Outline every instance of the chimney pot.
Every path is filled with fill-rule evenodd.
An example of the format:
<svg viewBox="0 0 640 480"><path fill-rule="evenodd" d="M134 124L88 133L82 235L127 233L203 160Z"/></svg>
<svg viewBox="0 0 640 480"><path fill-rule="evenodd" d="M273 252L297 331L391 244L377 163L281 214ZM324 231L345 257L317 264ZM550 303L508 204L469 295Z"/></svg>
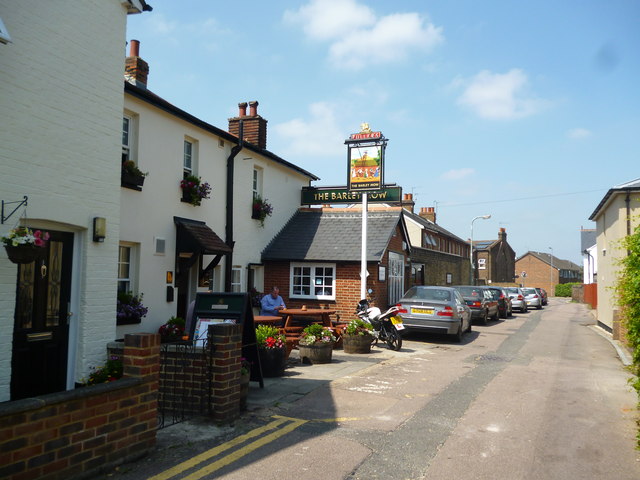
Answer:
<svg viewBox="0 0 640 480"><path fill-rule="evenodd" d="M139 40L136 40L132 39L130 43L130 56L133 57L139 57L139 50L140 44Z"/></svg>
<svg viewBox="0 0 640 480"><path fill-rule="evenodd" d="M257 116L257 108L259 104L258 101L251 101L250 103L249 101L250 112L250 116Z"/></svg>
<svg viewBox="0 0 640 480"><path fill-rule="evenodd" d="M242 102L238 104L239 110L239 117L244 117L246 116L247 106L247 102Z"/></svg>

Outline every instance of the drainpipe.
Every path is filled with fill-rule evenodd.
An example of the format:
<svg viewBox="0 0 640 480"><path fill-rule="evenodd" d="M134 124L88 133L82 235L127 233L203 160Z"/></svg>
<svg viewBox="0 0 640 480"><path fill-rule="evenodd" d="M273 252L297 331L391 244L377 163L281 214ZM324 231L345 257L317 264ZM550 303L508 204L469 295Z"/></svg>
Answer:
<svg viewBox="0 0 640 480"><path fill-rule="evenodd" d="M233 220L234 168L234 160L237 155L243 148L243 120L239 120L238 144L233 147L227 160L226 217L225 242L232 250L235 242L233 238ZM225 281L224 292L231 292L231 287L233 260L233 251L226 256L225 267Z"/></svg>

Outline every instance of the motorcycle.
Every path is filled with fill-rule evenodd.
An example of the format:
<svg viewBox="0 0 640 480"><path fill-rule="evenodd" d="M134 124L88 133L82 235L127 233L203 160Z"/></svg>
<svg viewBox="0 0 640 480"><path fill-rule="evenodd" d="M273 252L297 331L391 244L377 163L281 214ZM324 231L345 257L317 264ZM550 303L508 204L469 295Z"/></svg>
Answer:
<svg viewBox="0 0 640 480"><path fill-rule="evenodd" d="M371 324L377 333L376 344L379 339L386 342L389 348L396 351L400 351L402 344L402 339L399 332L405 328L400 317L396 315L400 309L394 305L383 313L379 308L370 306L368 300L364 299L358 303L356 310L356 315L361 319Z"/></svg>

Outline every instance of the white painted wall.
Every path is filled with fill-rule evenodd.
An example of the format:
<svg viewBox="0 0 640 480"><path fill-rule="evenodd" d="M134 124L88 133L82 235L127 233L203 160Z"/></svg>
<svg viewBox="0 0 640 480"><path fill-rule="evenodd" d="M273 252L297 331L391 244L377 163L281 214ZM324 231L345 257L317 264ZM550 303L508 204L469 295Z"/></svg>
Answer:
<svg viewBox="0 0 640 480"><path fill-rule="evenodd" d="M88 367L105 359L105 344L115 336L115 264L119 234L119 168L122 108L122 78L125 38L126 11L119 0L100 0L43 2L38 0L0 0L0 15L14 43L0 46L0 116L3 120L0 134L0 198L6 201L16 201L27 195L30 201L26 212L30 226L72 231L76 234L76 249L73 268L72 327L75 336L70 345L70 351L75 357L70 369L73 373L70 384L88 371ZM11 347L17 266L8 261L4 249L0 249L0 401L9 399ZM107 218L107 237L104 243L95 244L89 236L94 216ZM17 221L21 211L0 227L0 234L6 233Z"/></svg>
<svg viewBox="0 0 640 480"><path fill-rule="evenodd" d="M218 136L155 107L131 95L125 94L125 111L136 114L138 131L137 160L139 168L144 172L149 172L141 192L121 188L121 241L139 245L140 253L137 291L144 294L144 305L150 309L140 325L118 326L117 338L134 331L154 332L172 316L176 315L177 301L167 303L165 276L167 271L175 272L176 230L173 217L177 216L205 222L221 239L225 240L226 210L226 164L233 145L227 141L220 148ZM261 252L299 207L301 187L309 185L309 177L248 149L244 149L235 157L234 192L234 245L233 264L242 267L242 283L246 287L248 264L260 262ZM182 178L183 144L185 136L197 141L197 159L195 173L212 186L211 198L203 200L200 207L181 202L179 183ZM264 228L260 227L260 222L251 218L253 169L257 166L263 169L262 196L274 206L273 215L265 220ZM224 287L224 259L215 272L215 289L220 290ZM154 237L163 237L166 242L166 255L154 255ZM190 295L196 296L195 273ZM262 286L262 278L257 278L257 283ZM212 257L205 256L206 265ZM150 77L149 87L154 83ZM226 129L226 125L217 128Z"/></svg>
<svg viewBox="0 0 640 480"><path fill-rule="evenodd" d="M588 284L594 283L594 276L598 273L597 264L597 245L594 245L586 249L589 254L583 254L583 283Z"/></svg>

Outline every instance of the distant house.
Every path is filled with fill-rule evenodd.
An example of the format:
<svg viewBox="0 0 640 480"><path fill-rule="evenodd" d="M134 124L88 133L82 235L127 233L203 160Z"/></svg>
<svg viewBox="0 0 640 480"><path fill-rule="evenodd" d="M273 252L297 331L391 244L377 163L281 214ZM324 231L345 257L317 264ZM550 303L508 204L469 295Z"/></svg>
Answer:
<svg viewBox="0 0 640 480"><path fill-rule="evenodd" d="M353 317L357 303L360 299L361 243L362 214L359 208L300 208L263 251L261 260L264 266L264 280L266 286L278 285L287 307L299 307L303 305L316 307L323 306L336 310L343 319L349 319ZM371 302L382 309L397 302L408 286L409 253L409 243L401 208L383 208L369 207L367 222L368 229L366 257L368 274L367 289L372 289Z"/></svg>
<svg viewBox="0 0 640 480"><path fill-rule="evenodd" d="M238 116L229 119L227 130L214 126L171 104L148 89L148 65L139 57L139 42L132 41L130 54L127 58L124 89L122 159L134 162L141 171L150 173L139 187L122 183L120 222L118 291L143 294L143 303L149 308L148 315L135 323L118 321L117 338L135 331L155 331L172 316L186 317L189 304L200 290L242 292L264 289L263 270L259 254L296 211L299 205L301 188L319 178L267 150L267 120L258 114L258 102L238 103ZM211 185L209 196L196 203L181 187L182 181L193 176ZM254 207L259 196L271 206L271 215L262 219Z"/></svg>
<svg viewBox="0 0 640 480"><path fill-rule="evenodd" d="M505 228L500 228L497 240L482 240L474 241L474 247L477 258L476 263L477 267L475 275L477 284L506 283L512 283L515 279L515 252L511 246L507 243L507 234Z"/></svg>
<svg viewBox="0 0 640 480"><path fill-rule="evenodd" d="M617 317L615 312L617 308L613 295L612 288L615 284L617 279L617 261L626 255L626 251L619 247L618 242L623 238L633 233L635 228L640 224L640 179L636 179L610 188L588 219L596 222L596 228L597 246L596 259L598 267L598 301L597 310L598 324L603 328L613 333L615 339L621 338Z"/></svg>
<svg viewBox="0 0 640 480"><path fill-rule="evenodd" d="M595 229L587 229L581 228L580 234L581 246L581 251L583 258L583 283L588 284L597 283L597 234Z"/></svg>
<svg viewBox="0 0 640 480"><path fill-rule="evenodd" d="M545 289L550 297L555 294L555 285L560 284L578 282L582 282L582 272L581 267L570 261L560 259L550 254L540 252L530 251L516 259L515 264L516 271L520 273L519 282L522 286L531 287L540 287Z"/></svg>
<svg viewBox="0 0 640 480"><path fill-rule="evenodd" d="M411 245L411 275L409 281L409 285L445 285L464 284L468 283L470 266L469 257L469 243L445 229L436 223L436 214L433 207L422 207L419 214L413 213L414 205L412 194L405 194L403 201L405 222Z"/></svg>

